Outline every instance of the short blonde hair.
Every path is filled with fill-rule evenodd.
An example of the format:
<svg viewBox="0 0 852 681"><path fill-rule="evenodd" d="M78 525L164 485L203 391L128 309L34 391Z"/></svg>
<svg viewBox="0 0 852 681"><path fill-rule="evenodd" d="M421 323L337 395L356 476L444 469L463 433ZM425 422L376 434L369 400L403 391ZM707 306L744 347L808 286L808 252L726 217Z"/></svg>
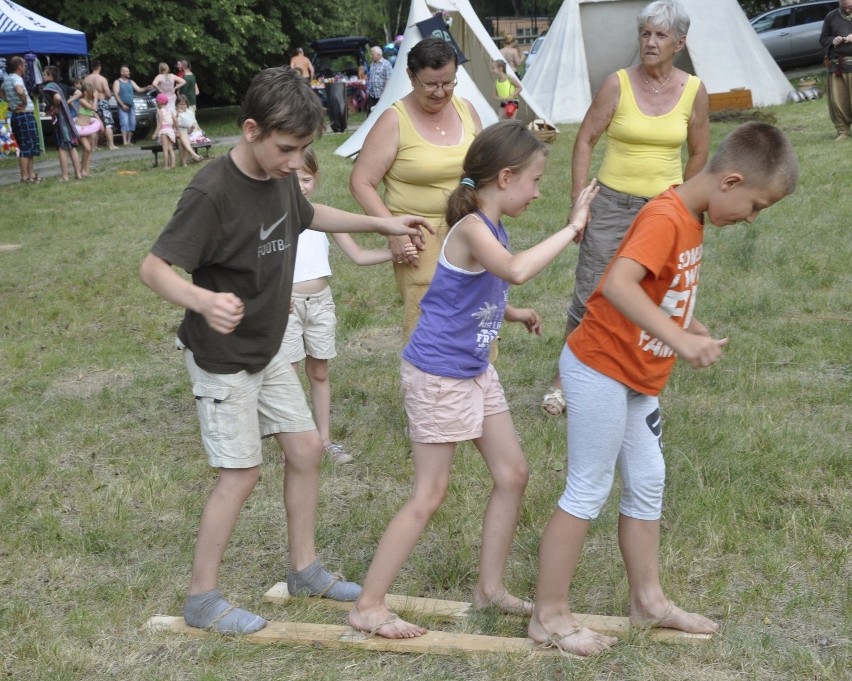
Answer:
<svg viewBox="0 0 852 681"><path fill-rule="evenodd" d="M738 127L725 137L710 161L708 168L711 173L736 172L742 174L744 184L751 186L779 188L786 195L791 194L797 186L799 175L799 164L793 147L789 139L781 130L767 123L749 122Z"/></svg>

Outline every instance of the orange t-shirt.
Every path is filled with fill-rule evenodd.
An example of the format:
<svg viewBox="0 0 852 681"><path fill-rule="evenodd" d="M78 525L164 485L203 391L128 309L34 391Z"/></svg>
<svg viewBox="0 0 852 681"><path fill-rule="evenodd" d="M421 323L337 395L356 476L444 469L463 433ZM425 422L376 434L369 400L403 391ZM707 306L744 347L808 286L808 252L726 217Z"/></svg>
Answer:
<svg viewBox="0 0 852 681"><path fill-rule="evenodd" d="M635 260L648 271L639 285L667 316L684 329L688 326L693 315L703 248L703 225L685 205L672 187L644 206L637 215L612 260L622 257ZM662 341L648 334L628 319L605 298L601 291L611 263L587 303L587 310L580 325L567 339L568 345L577 358L587 365L643 394L658 395L664 387L675 361L674 351Z"/></svg>

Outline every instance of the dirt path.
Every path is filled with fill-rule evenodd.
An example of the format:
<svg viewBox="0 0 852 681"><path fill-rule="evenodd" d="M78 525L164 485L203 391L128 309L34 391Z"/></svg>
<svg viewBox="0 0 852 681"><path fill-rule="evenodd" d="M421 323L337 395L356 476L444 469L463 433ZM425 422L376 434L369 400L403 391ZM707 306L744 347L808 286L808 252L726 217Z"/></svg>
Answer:
<svg viewBox="0 0 852 681"><path fill-rule="evenodd" d="M130 160L145 160L153 163L152 152L141 150L141 144L147 144L150 140L145 140L144 142L124 147L120 146L115 150L109 150L103 147L93 154L91 162L92 170L95 175L107 167ZM35 158L35 165L36 171L43 179L60 177L59 161L54 152L48 160L41 156ZM20 179L19 167L16 162L0 170L0 185L17 184ZM227 136L215 139L216 146L233 146L238 141L238 136Z"/></svg>

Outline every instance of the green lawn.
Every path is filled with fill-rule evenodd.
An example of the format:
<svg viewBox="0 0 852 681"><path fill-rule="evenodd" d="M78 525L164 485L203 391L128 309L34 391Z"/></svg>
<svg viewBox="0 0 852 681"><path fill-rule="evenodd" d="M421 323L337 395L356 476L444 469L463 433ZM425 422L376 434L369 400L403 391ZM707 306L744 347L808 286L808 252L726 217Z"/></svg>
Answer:
<svg viewBox="0 0 852 681"><path fill-rule="evenodd" d="M196 640L142 630L154 613L181 615L199 514L216 474L206 464L184 368L172 341L181 313L139 284L137 268L197 167L152 170L148 157L117 163L81 183L0 186L0 513L0 664L7 678L166 680L294 679L383 681L517 679L758 680L849 679L852 608L850 441L852 202L849 198L850 145L834 144L824 100L770 109L794 143L804 170L798 191L748 225L708 230L697 317L730 342L720 363L699 372L679 364L663 396L668 480L661 553L664 586L675 601L721 620L723 628L711 643L689 646L656 643L637 633L597 659L579 661L548 657L400 655L288 645L261 646L223 637ZM358 269L333 248L333 288L339 312L338 358L331 363L334 437L358 452L354 464L334 467L324 462L317 541L323 561L360 581L386 523L406 497L412 470L397 379L401 312L389 266ZM539 415L538 402L556 365L577 252L573 246L539 277L511 293L514 305L534 306L545 320L541 339L511 325L503 329L498 367L532 471L506 582L516 594L534 596L538 539L562 489L565 470L564 422ZM468 601L475 582L480 526L489 477L473 447L460 447L447 500L395 584L397 593ZM270 442L260 484L245 509L222 568L222 590L235 602L275 620L344 624L344 613L298 601L284 607L261 602L264 592L287 574L280 462ZM593 525L575 581L572 605L579 612L626 616L627 588L615 536L613 500ZM551 152L541 200L508 226L515 250L527 247L561 226L567 212L571 147L577 126L564 126ZM317 201L354 210L346 185L351 162L332 155L345 136L328 134L316 143L322 173ZM485 613L459 624L420 621L453 631L524 637L524 620ZM231 111L220 124L201 122L212 137L234 130ZM736 123L712 124L714 146Z"/></svg>

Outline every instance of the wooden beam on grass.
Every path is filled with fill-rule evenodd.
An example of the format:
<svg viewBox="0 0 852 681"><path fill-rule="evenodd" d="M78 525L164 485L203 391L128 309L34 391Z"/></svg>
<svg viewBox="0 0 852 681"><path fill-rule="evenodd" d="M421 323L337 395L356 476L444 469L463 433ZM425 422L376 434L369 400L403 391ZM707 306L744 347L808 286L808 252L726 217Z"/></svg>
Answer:
<svg viewBox="0 0 852 681"><path fill-rule="evenodd" d="M394 612L455 620L466 618L472 611L471 603L454 601L388 594L385 599L387 607ZM573 613L579 623L599 633L612 636L625 637L635 628L631 626L629 618L589 614ZM304 598L307 602L321 604L331 608L348 611L353 603L315 597L295 597L289 594L286 582L278 582L263 595L266 602L283 605L293 598ZM670 628L647 628L647 636L653 640L681 643L703 643L713 638L713 634L693 634Z"/></svg>
<svg viewBox="0 0 852 681"><path fill-rule="evenodd" d="M558 650L540 648L531 639L490 636L452 632L430 631L420 637L403 639L388 639L377 636L369 637L346 626L289 622L269 621L265 627L256 633L240 637L245 640L261 644L288 644L305 645L317 648L349 648L388 652L445 655L460 654L475 654L487 652L528 655L532 654L551 655L559 654ZM209 632L186 625L183 618L163 615L153 615L144 626L151 631L167 631L193 637L209 636ZM566 656L578 659L583 659L572 655Z"/></svg>

